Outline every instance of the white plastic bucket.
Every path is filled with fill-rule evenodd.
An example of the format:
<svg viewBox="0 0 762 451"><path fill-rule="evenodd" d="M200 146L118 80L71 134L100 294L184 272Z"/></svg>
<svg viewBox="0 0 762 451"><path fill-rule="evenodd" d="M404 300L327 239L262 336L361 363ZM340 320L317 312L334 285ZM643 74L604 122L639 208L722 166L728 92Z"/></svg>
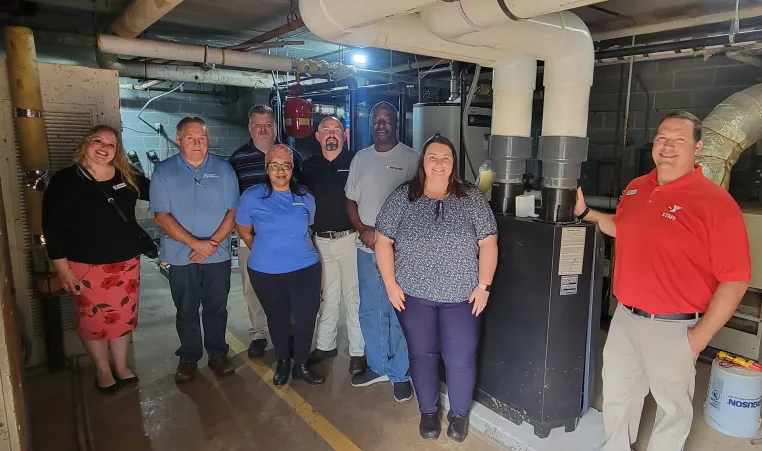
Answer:
<svg viewBox="0 0 762 451"><path fill-rule="evenodd" d="M760 418L760 403L762 399L762 374L719 359L715 359L712 366L706 399L704 406L704 417L707 424L714 429L726 435L745 438L753 438L757 436L762 422Z"/></svg>

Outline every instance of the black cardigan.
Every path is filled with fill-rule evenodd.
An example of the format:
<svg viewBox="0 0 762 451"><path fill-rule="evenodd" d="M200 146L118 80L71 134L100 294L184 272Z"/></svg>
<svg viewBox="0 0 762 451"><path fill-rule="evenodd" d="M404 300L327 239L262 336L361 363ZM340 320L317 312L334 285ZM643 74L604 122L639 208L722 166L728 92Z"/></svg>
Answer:
<svg viewBox="0 0 762 451"><path fill-rule="evenodd" d="M95 182L86 178L78 169L75 164L55 173L44 193L42 211L42 223L48 256L52 259L66 258L70 261L89 264L104 264L121 262L138 256L140 252L136 232L135 206L137 199L148 200L150 180L139 174L136 179L140 193L136 192L123 182L122 174L117 170L114 177L109 181ZM125 222L99 189L98 184L112 196L130 222Z"/></svg>

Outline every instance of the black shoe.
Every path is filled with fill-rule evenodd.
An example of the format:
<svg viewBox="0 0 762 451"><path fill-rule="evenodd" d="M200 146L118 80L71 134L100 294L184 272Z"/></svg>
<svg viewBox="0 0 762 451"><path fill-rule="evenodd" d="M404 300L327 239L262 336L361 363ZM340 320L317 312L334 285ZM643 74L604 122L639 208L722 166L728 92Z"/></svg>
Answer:
<svg viewBox="0 0 762 451"><path fill-rule="evenodd" d="M413 391L412 384L408 381L406 382L394 383L394 397L397 402L404 402L412 399L413 395Z"/></svg>
<svg viewBox="0 0 762 451"><path fill-rule="evenodd" d="M273 385L280 386L286 384L288 381L291 368L291 362L289 358L284 360L279 360L277 361L275 373L273 377Z"/></svg>
<svg viewBox="0 0 762 451"><path fill-rule="evenodd" d="M449 425L447 433L448 437L457 442L462 442L466 439L468 432L468 418L463 416L457 415L449 419L450 424Z"/></svg>
<svg viewBox="0 0 762 451"><path fill-rule="evenodd" d="M175 380L177 384L182 384L192 382L195 378L197 371L197 364L194 362L181 362L178 366L175 375Z"/></svg>
<svg viewBox="0 0 762 451"><path fill-rule="evenodd" d="M361 356L355 357L354 356L350 358L349 373L353 375L359 374L365 372L367 368L367 362L365 356Z"/></svg>
<svg viewBox="0 0 762 451"><path fill-rule="evenodd" d="M295 364L292 371L292 376L294 380L303 380L309 384L314 385L319 385L325 383L325 378L320 376L312 369L306 364Z"/></svg>
<svg viewBox="0 0 762 451"><path fill-rule="evenodd" d="M117 393L119 386L120 385L116 382L110 386L104 387L100 386L97 379L96 377L95 381L95 385L97 390L101 393L107 395L113 395Z"/></svg>
<svg viewBox="0 0 762 451"><path fill-rule="evenodd" d="M421 418L419 427L419 431L422 438L426 440L435 440L439 437L441 426L438 414L434 413L435 414L421 414Z"/></svg>
<svg viewBox="0 0 762 451"><path fill-rule="evenodd" d="M122 379L115 377L115 378L117 382L120 386L128 386L137 384L139 381L138 377L135 375Z"/></svg>
<svg viewBox="0 0 762 451"><path fill-rule="evenodd" d="M309 361L308 363L312 365L320 363L325 360L336 357L338 354L337 349L330 350L326 351L318 349L314 349L310 354Z"/></svg>
<svg viewBox="0 0 762 451"><path fill-rule="evenodd" d="M266 347L268 343L266 339L256 339L252 340L248 348L247 354L249 358L260 358L264 356Z"/></svg>
<svg viewBox="0 0 762 451"><path fill-rule="evenodd" d="M230 359L228 355L224 354L216 356L209 359L208 365L218 377L230 376L235 373L235 368Z"/></svg>
<svg viewBox="0 0 762 451"><path fill-rule="evenodd" d="M351 382L352 387L363 387L371 385L380 382L388 381L389 380L387 376L376 373L369 368L365 372L359 373L352 377Z"/></svg>

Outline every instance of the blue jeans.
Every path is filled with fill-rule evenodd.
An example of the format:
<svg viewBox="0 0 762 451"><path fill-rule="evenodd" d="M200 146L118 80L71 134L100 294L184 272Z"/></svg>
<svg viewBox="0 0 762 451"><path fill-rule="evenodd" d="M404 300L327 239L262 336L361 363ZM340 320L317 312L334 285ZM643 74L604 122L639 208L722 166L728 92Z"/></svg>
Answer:
<svg viewBox="0 0 762 451"><path fill-rule="evenodd" d="M368 366L376 373L387 376L392 382L405 382L410 380L407 343L395 310L388 298L382 279L377 267L375 254L362 251L358 249L357 254L360 299L359 318L362 333L365 339L366 355Z"/></svg>
<svg viewBox="0 0 762 451"><path fill-rule="evenodd" d="M178 265L170 265L168 278L172 297L177 309L176 326L181 345L176 354L180 359L180 363L196 363L201 359L205 348L209 358L227 354L229 350L226 340L227 303L230 286L231 260L218 263ZM202 346L201 322L203 325L204 333ZM199 307L204 311L199 318Z"/></svg>

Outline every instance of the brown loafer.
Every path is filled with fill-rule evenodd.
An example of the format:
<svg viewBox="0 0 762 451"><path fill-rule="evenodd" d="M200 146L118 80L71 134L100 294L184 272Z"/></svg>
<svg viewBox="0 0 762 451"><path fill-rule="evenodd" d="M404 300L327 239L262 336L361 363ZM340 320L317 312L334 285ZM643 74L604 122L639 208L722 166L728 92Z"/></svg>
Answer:
<svg viewBox="0 0 762 451"><path fill-rule="evenodd" d="M178 366L175 375L175 380L177 384L182 384L192 382L195 378L197 371L197 364L193 362L181 362Z"/></svg>
<svg viewBox="0 0 762 451"><path fill-rule="evenodd" d="M230 359L228 355L219 355L209 359L208 365L214 372L217 376L222 377L229 376L235 373L235 368Z"/></svg>

